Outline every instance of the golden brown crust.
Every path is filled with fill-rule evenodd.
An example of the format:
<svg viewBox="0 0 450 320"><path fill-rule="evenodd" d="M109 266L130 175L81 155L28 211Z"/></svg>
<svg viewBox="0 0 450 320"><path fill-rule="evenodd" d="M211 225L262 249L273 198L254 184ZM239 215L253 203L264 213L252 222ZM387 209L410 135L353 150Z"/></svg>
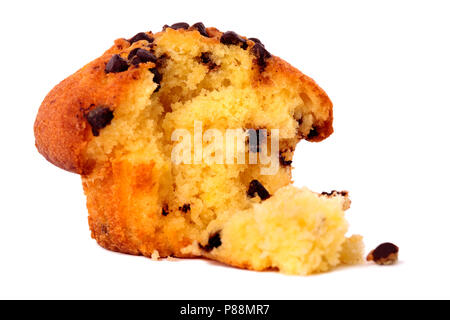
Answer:
<svg viewBox="0 0 450 320"><path fill-rule="evenodd" d="M126 161L113 162L107 167L98 168L90 174L83 176L83 186L87 199L87 205L89 213L89 223L92 237L104 248L114 251L131 254L151 257L154 250L158 250L160 257L166 257L172 255L180 257L192 257L181 252L182 248L190 244L192 240L186 238L180 230L171 228L159 222L161 214L158 205L151 206L152 211L140 216L135 215L135 211L146 210L139 207L139 200L143 197L158 199L159 177L154 167L154 163L134 165Z"/></svg>
<svg viewBox="0 0 450 320"><path fill-rule="evenodd" d="M131 48L142 46L138 43L131 46L126 39L118 39L113 46L99 58L93 61L57 85L47 96L41 104L35 123L34 128L37 149L48 161L65 170L84 175L90 172L94 164L87 161L84 156L86 146L93 136L90 127L85 118L86 112L99 105L106 105L113 111L124 98L130 89L148 68L152 67L152 63L142 64L137 67L131 67L125 72L105 74L104 69L112 55L127 52ZM303 89L309 93L308 97L314 97L320 108L319 114L327 115L322 119L318 119L314 134L303 138L312 141L320 141L332 134L332 104L325 92L311 79L281 59L274 56L268 59L264 78L267 80L271 77L285 77L295 83L301 83ZM214 28L207 28L208 32L215 40L219 39L222 33ZM179 32L186 32L184 29Z"/></svg>
<svg viewBox="0 0 450 320"><path fill-rule="evenodd" d="M301 95L306 100L305 103L314 103L319 109L316 115L322 115L322 118L316 120L315 134L304 138L307 140L313 142L318 142L323 140L333 133L333 129L332 125L333 121L333 108L332 103L325 91L320 87L316 83L313 79L307 76L287 62L278 57L274 56L267 61L266 72L272 77L283 77L289 79L294 85L300 83L301 87L300 90L307 93L307 95ZM313 98L316 101L308 101Z"/></svg>
<svg viewBox="0 0 450 320"><path fill-rule="evenodd" d="M114 46L107 51L99 58L93 61L54 87L42 102L35 121L34 129L37 149L48 161L65 170L80 174L88 173L93 164L86 162L83 156L87 144L93 137L90 127L85 118L86 112L99 105L105 105L114 110L120 103L134 82L139 79L143 68L130 68L127 72L106 74L104 71L106 64L113 54L117 54L131 45L125 39L115 40Z"/></svg>

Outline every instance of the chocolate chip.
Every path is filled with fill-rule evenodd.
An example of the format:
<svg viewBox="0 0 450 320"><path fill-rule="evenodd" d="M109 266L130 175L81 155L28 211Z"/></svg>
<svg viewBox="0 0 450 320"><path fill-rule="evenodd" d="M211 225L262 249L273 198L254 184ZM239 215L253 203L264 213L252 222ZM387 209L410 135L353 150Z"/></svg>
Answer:
<svg viewBox="0 0 450 320"><path fill-rule="evenodd" d="M122 72L128 70L129 66L127 62L127 61L122 58L117 54L113 55L106 65L105 70L106 73L115 73Z"/></svg>
<svg viewBox="0 0 450 320"><path fill-rule="evenodd" d="M141 33L138 33L127 41L131 43L129 44L133 44L133 43L138 41L145 40L149 42L153 42L155 38L151 37L144 32L139 32Z"/></svg>
<svg viewBox="0 0 450 320"><path fill-rule="evenodd" d="M267 129L259 129L255 130L251 130L250 132L249 147L250 152L257 153L261 151L260 145L264 143L266 138L266 134L265 136L264 133ZM255 136L256 134L256 140L255 138L254 134Z"/></svg>
<svg viewBox="0 0 450 320"><path fill-rule="evenodd" d="M89 111L85 117L88 122L91 126L92 132L94 136L98 136L99 134L99 130L104 128L111 123L112 119L114 118L113 111L112 111L107 107L103 106L99 106Z"/></svg>
<svg viewBox="0 0 450 320"><path fill-rule="evenodd" d="M241 37L236 33L232 31L228 31L224 33L223 33L220 39L220 42L227 45L237 45L241 46L244 50L246 50L248 46L246 42L246 40Z"/></svg>
<svg viewBox="0 0 450 320"><path fill-rule="evenodd" d="M252 180L250 183L249 188L247 192L247 195L252 198L256 196L257 195L262 199L260 200L265 200L269 198L270 196L269 192L268 192L262 184L257 180Z"/></svg>
<svg viewBox="0 0 450 320"><path fill-rule="evenodd" d="M179 207L179 210L183 212L184 213L186 213L191 210L190 204L185 204L181 207Z"/></svg>
<svg viewBox="0 0 450 320"><path fill-rule="evenodd" d="M200 246L204 251L209 252L216 248L220 247L222 244L221 238L220 236L220 232L217 232L215 233L209 237L208 244L204 246L200 245Z"/></svg>
<svg viewBox="0 0 450 320"><path fill-rule="evenodd" d="M309 132L307 136L307 139L311 139L315 138L319 136L319 132L314 126Z"/></svg>
<svg viewBox="0 0 450 320"><path fill-rule="evenodd" d="M141 60L143 62L155 62L157 61L157 57L152 53L149 51L143 49L139 49L136 54Z"/></svg>
<svg viewBox="0 0 450 320"><path fill-rule="evenodd" d="M329 192L325 192L325 191L321 193L321 195L330 197L333 196L339 195L342 196L347 197L348 195L348 191L341 191L333 190Z"/></svg>
<svg viewBox="0 0 450 320"><path fill-rule="evenodd" d="M271 57L271 54L265 49L264 45L263 45L259 43L254 43L256 44L252 47L251 52L255 55L257 64L261 67L261 70L265 70L264 69L267 65L267 64L266 60Z"/></svg>
<svg viewBox="0 0 450 320"><path fill-rule="evenodd" d="M202 36L209 37L209 35L206 30L206 28L202 22L199 22L192 25L192 28L196 29Z"/></svg>
<svg viewBox="0 0 450 320"><path fill-rule="evenodd" d="M139 64L143 62L138 58L140 57L135 56L134 55L130 61L131 64L135 66L139 65Z"/></svg>
<svg viewBox="0 0 450 320"><path fill-rule="evenodd" d="M201 53L200 59L203 64L207 64L211 62L210 53L208 52L205 52Z"/></svg>
<svg viewBox="0 0 450 320"><path fill-rule="evenodd" d="M132 50L131 50L128 56L128 59L131 59L131 64L136 65L140 63L152 62L156 62L157 58L154 54L149 51L140 48L136 48Z"/></svg>
<svg viewBox="0 0 450 320"><path fill-rule="evenodd" d="M257 38L250 38L247 40L250 40L256 43L258 43L264 46L261 41Z"/></svg>
<svg viewBox="0 0 450 320"><path fill-rule="evenodd" d="M292 162L292 160L286 160L284 156L280 154L279 159L281 165L284 166L291 166Z"/></svg>
<svg viewBox="0 0 450 320"><path fill-rule="evenodd" d="M157 85L158 83L159 85L162 80L162 76L156 68L151 68L150 70L154 75L153 82L157 83Z"/></svg>
<svg viewBox="0 0 450 320"><path fill-rule="evenodd" d="M165 67L167 64L167 60L171 58L165 53L160 56L159 56L157 61L156 62L157 67Z"/></svg>
<svg viewBox="0 0 450 320"><path fill-rule="evenodd" d="M135 56L136 56L137 51L141 49L142 48L135 48L133 49L132 49L129 53L127 57L128 60L130 60Z"/></svg>
<svg viewBox="0 0 450 320"><path fill-rule="evenodd" d="M208 69L211 70L215 69L219 66L217 64L212 61L211 57L211 53L209 52L202 52L200 58L199 57L200 62L208 66Z"/></svg>
<svg viewBox="0 0 450 320"><path fill-rule="evenodd" d="M154 92L158 92L161 86L160 87L160 83L162 80L162 76L157 69L158 68L152 68L148 70L154 74L153 82L154 82L158 85Z"/></svg>
<svg viewBox="0 0 450 320"><path fill-rule="evenodd" d="M168 28L175 29L173 30L183 29L187 29L189 28L189 24L184 22L180 22L178 23L173 24L170 26L166 25L163 27L163 31L164 30Z"/></svg>
<svg viewBox="0 0 450 320"><path fill-rule="evenodd" d="M391 265L395 263L398 259L398 256L399 248L395 245L391 243L384 243L380 245L376 248L377 249L372 250L367 257L367 261L373 261L377 264L382 265Z"/></svg>
<svg viewBox="0 0 450 320"><path fill-rule="evenodd" d="M162 208L162 214L163 216L167 216L169 213L168 206L166 203Z"/></svg>

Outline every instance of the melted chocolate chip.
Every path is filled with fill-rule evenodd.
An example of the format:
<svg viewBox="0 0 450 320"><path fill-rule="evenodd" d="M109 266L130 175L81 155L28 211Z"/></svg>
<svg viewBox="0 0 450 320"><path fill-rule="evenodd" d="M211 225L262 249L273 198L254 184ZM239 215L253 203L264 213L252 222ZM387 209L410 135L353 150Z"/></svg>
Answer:
<svg viewBox="0 0 450 320"><path fill-rule="evenodd" d="M319 132L314 126L309 132L307 136L307 139L311 139L315 138L319 136Z"/></svg>
<svg viewBox="0 0 450 320"><path fill-rule="evenodd" d="M284 166L291 166L292 162L292 160L286 160L284 156L280 154L279 159L281 165Z"/></svg>
<svg viewBox="0 0 450 320"><path fill-rule="evenodd" d="M129 44L133 44L135 42L143 40L150 42L153 42L155 38L151 37L144 32L139 32L141 33L138 33L127 41L131 43Z"/></svg>
<svg viewBox="0 0 450 320"><path fill-rule="evenodd" d="M250 183L249 188L247 192L247 195L252 198L256 196L257 195L262 199L260 200L265 200L269 198L270 196L269 192L268 192L262 184L257 180L252 180Z"/></svg>
<svg viewBox="0 0 450 320"><path fill-rule="evenodd" d="M115 54L117 55L113 55L106 65L105 70L106 73L117 73L122 72L128 70L129 66L126 60L121 57L119 56L121 55Z"/></svg>
<svg viewBox="0 0 450 320"><path fill-rule="evenodd" d="M190 204L185 204L181 207L179 207L179 210L183 212L184 213L186 213L191 210Z"/></svg>
<svg viewBox="0 0 450 320"><path fill-rule="evenodd" d="M202 36L209 37L209 35L206 30L206 28L202 22L199 22L192 25L192 28L196 29Z"/></svg>
<svg viewBox="0 0 450 320"><path fill-rule="evenodd" d="M113 111L112 111L107 107L103 106L99 106L89 111L85 117L88 122L91 126L92 132L94 136L98 136L99 134L99 130L104 128L111 123L112 119L114 118Z"/></svg>
<svg viewBox="0 0 450 320"><path fill-rule="evenodd" d="M157 67L165 67L167 64L167 60L171 58L165 53L160 56L159 56L157 61L156 62Z"/></svg>
<svg viewBox="0 0 450 320"><path fill-rule="evenodd" d="M154 82L158 85L154 92L158 92L161 86L160 85L160 84L162 80L162 76L157 69L158 68L152 68L148 70L154 74L153 82Z"/></svg>
<svg viewBox="0 0 450 320"><path fill-rule="evenodd" d="M256 44L252 47L251 52L255 55L258 66L260 66L261 70L265 70L264 69L267 65L267 59L271 57L271 55L265 48L261 43L254 43Z"/></svg>
<svg viewBox="0 0 450 320"><path fill-rule="evenodd" d="M261 151L260 145L264 143L266 138L266 134L265 136L263 131L267 129L256 129L258 130L250 131L251 136L252 134L253 136L253 132L256 133L256 140L255 137L251 137L249 140L249 148L250 152L257 153Z"/></svg>
<svg viewBox="0 0 450 320"><path fill-rule="evenodd" d="M204 52L202 53L201 54L200 59L203 64L209 64L211 61L210 55L212 55L208 52Z"/></svg>
<svg viewBox="0 0 450 320"><path fill-rule="evenodd" d="M216 248L220 247L222 244L221 238L220 236L220 232L217 232L215 233L209 237L208 244L204 246L200 245L200 246L204 251L209 252Z"/></svg>
<svg viewBox="0 0 450 320"><path fill-rule="evenodd" d="M162 76L156 68L153 68L149 70L154 74L154 76L153 81L159 85L162 80Z"/></svg>
<svg viewBox="0 0 450 320"><path fill-rule="evenodd" d="M169 213L168 206L167 204L163 206L162 209L162 214L163 216L167 216Z"/></svg>
<svg viewBox="0 0 450 320"><path fill-rule="evenodd" d="M203 52L200 57L199 59L201 63L207 65L209 70L217 69L218 65L212 61L211 57L211 53L209 52Z"/></svg>
<svg viewBox="0 0 450 320"><path fill-rule="evenodd" d="M173 30L183 29L187 29L189 28L189 24L184 22L180 22L178 23L173 24L170 26L166 25L163 27L163 31L164 30L168 28L175 29Z"/></svg>
<svg viewBox="0 0 450 320"><path fill-rule="evenodd" d="M257 38L250 38L247 40L250 40L256 43L258 43L264 46L261 41Z"/></svg>
<svg viewBox="0 0 450 320"><path fill-rule="evenodd" d="M224 33L223 34L220 39L220 42L227 45L237 45L241 46L244 50L246 50L248 46L246 42L246 40L241 37L236 33L232 31L228 31Z"/></svg>

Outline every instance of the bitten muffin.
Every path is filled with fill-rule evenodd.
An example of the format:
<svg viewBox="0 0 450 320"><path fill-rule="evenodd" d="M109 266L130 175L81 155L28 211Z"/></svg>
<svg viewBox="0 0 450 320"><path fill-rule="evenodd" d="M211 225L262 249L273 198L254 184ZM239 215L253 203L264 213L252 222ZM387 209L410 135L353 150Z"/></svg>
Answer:
<svg viewBox="0 0 450 320"><path fill-rule="evenodd" d="M345 238L348 226L343 214L350 204L347 192L317 193L291 186L291 163L296 144L302 139L315 142L323 140L332 133L332 104L325 92L310 78L269 52L259 39L244 37L230 31L224 33L199 23L192 25L177 23L157 33L141 32L129 39L120 39L99 58L93 61L57 85L45 98L39 110L34 127L37 149L47 160L64 169L81 175L89 213L89 223L92 235L101 246L114 251L151 257L205 257L243 268L255 270L277 270L292 274L307 274L324 271L338 265L362 262L363 249L361 236ZM269 164L257 163L213 163L206 161L195 162L196 150L188 153L195 161L191 163L177 163L173 161L173 150L179 141L173 140L173 133L180 129L191 134L196 144L196 124L200 123L202 132L212 129L224 134L227 129L255 129L257 140L247 139L241 151L248 157L252 155L261 156L261 150L273 151L271 129L279 129L279 149L276 155L278 169L269 175L262 172ZM208 149L208 141L200 139L201 155ZM223 145L214 155L226 151L227 146ZM267 136L257 134L266 131Z"/></svg>

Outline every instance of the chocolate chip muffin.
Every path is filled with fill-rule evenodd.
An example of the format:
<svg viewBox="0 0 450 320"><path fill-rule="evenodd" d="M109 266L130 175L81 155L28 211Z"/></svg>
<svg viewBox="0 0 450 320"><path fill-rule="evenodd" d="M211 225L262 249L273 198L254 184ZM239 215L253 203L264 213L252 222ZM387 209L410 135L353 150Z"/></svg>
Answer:
<svg viewBox="0 0 450 320"><path fill-rule="evenodd" d="M264 44L256 38L247 38L230 31L224 33L214 28L207 28L202 24L176 23L157 33L141 32L128 39L118 39L110 49L56 86L45 98L39 110L34 127L37 148L46 159L61 168L81 175L89 213L89 223L93 238L104 248L129 254L165 257L205 257L243 268L255 270L277 270L293 274L307 274L324 271L341 264L359 263L362 259L362 241L360 237L346 238L347 226L344 214L349 205L348 193L336 192L321 194L291 186L292 157L296 144L302 139L315 142L323 140L332 133L332 104L326 94L313 80L267 50ZM231 128L247 132L252 129L257 139L248 138L243 145L235 146L247 158L261 159L264 149L276 157L276 170L268 174L262 171L269 163L207 162L202 157L209 146L207 137L197 134L199 122L201 130L225 134ZM192 136L188 144L200 145L200 162L196 149L185 153L193 162L176 162L172 156L179 141L173 135L180 129ZM223 142L212 154L217 157L229 149Z"/></svg>

